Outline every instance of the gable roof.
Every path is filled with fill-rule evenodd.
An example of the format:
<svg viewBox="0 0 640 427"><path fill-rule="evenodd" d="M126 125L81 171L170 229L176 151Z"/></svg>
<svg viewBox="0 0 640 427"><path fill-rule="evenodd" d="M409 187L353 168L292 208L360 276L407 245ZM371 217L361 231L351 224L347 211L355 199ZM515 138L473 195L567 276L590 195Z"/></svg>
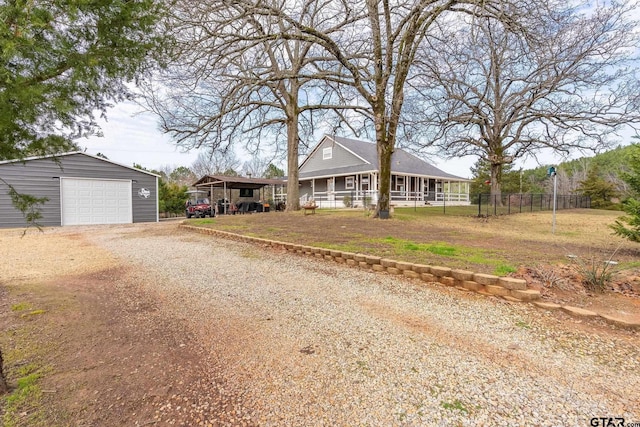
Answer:
<svg viewBox="0 0 640 427"><path fill-rule="evenodd" d="M73 151L75 152L70 152L52 155L36 156L28 157L21 159L17 159L0 161L0 165L16 163L21 163L33 160L50 159L55 159L68 156L77 155L82 155L129 169L142 173L144 173L152 176L159 177L157 174L144 170L129 166L83 152L79 151Z"/></svg>
<svg viewBox="0 0 640 427"><path fill-rule="evenodd" d="M299 178L307 178L320 175L324 176L330 174L339 175L344 174L365 172L378 170L378 158L376 144L371 142L335 136L326 135L304 161L301 166L302 167L308 158L312 156L325 138L328 138L346 150L352 153L363 160L363 164L355 167L329 168L323 171L318 171L310 173L301 173ZM397 147L392 155L391 167L392 173L401 174L419 175L433 177L468 181L467 178L460 177L444 172L433 165Z"/></svg>

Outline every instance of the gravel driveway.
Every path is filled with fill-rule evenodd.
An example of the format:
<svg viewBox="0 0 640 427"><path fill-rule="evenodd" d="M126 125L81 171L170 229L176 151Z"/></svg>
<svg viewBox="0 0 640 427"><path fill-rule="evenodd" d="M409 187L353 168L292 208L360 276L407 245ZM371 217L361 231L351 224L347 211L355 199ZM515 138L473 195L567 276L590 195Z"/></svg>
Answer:
<svg viewBox="0 0 640 427"><path fill-rule="evenodd" d="M640 342L637 333L587 325L524 305L390 275L377 273L261 247L183 231L176 222L146 225L77 228L87 239L134 267L134 275L163 296L171 313L189 321L206 351L203 356L224 369L225 385L220 392L239 397L229 408L236 423L271 426L490 425L558 425L589 426L592 417L624 417L627 424L640 421Z"/></svg>

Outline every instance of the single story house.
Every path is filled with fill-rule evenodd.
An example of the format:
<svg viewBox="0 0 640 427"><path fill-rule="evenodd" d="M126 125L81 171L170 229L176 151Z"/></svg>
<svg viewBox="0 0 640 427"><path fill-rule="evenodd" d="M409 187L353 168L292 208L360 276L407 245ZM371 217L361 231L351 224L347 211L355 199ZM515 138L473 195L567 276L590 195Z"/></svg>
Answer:
<svg viewBox="0 0 640 427"><path fill-rule="evenodd" d="M40 207L42 218L36 222L42 226L56 226L98 224L116 224L158 221L158 176L152 173L116 163L106 159L80 152L71 152L52 156L32 157L19 160L0 161L0 228L23 227L27 225L23 213L13 206L9 192L11 186L19 193L47 199Z"/></svg>
<svg viewBox="0 0 640 427"><path fill-rule="evenodd" d="M325 135L317 145L300 165L299 172L301 203L313 199L319 207L334 207L357 206L377 203L379 184L378 158L376 144L364 141ZM396 206L433 205L449 204L466 205L470 204L469 193L470 180L449 174L405 151L397 148L392 155L391 198L391 203Z"/></svg>

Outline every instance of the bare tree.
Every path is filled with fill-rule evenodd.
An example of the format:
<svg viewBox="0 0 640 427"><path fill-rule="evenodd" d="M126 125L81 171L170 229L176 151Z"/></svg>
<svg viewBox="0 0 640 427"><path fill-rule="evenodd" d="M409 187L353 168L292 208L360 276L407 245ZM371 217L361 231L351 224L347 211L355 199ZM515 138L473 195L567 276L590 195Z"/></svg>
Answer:
<svg viewBox="0 0 640 427"><path fill-rule="evenodd" d="M207 175L238 175L238 170L240 169L241 163L232 150L226 151L219 150L208 153L200 153L190 168L197 177L201 177Z"/></svg>
<svg viewBox="0 0 640 427"><path fill-rule="evenodd" d="M249 174L253 177L263 177L267 174L269 169L275 168L274 161L273 157L262 156L259 152L253 155L250 160L243 163L243 173L248 176Z"/></svg>
<svg viewBox="0 0 640 427"><path fill-rule="evenodd" d="M465 0L359 0L348 2L318 2L311 0L302 3L302 7L313 3L325 9L324 16L348 17L350 21L330 34L319 27L307 25L296 18L300 13L297 8L270 1L236 0L233 5L242 5L248 13L283 22L285 26L277 37L290 40L294 39L312 43L323 48L332 60L314 62L326 73L321 75L326 87L332 89L344 97L345 101L359 105L358 110L366 116L365 126L369 126L374 130L379 162L379 195L376 215L381 211L388 212L390 200L391 160L400 128L400 119L404 102L405 86L412 72L420 46L436 22L451 22L451 15L462 14L476 16L490 16L506 20L519 8L513 7L508 10L502 7L518 0Z"/></svg>
<svg viewBox="0 0 640 427"><path fill-rule="evenodd" d="M304 137L312 137L317 127L317 112L329 110L342 110L350 107L340 104L332 104L327 96L313 87L320 73L313 63L321 60L313 42L297 37L293 39L277 38L273 34L300 32L285 20L258 17L241 2L183 0L176 3L169 24L177 41L172 64L159 80L159 85L146 87L149 107L159 115L162 129L173 136L179 144L191 148L206 146L213 151L228 150L239 140L251 151L278 151L280 140L286 140L288 173L287 210L299 210L298 164L300 143ZM297 18L299 24L321 29L327 34L331 34L352 19L348 16L326 15L328 4L313 0L301 4ZM283 8L287 6L284 2L277 5Z"/></svg>
<svg viewBox="0 0 640 427"><path fill-rule="evenodd" d="M419 127L427 127L428 132L422 132L424 145L434 144L452 156L475 155L491 162L491 195L500 195L502 166L524 156L533 156L545 147L566 154L575 149L599 149L606 145L612 135L624 126L640 123L637 103L638 83L633 65L636 61L635 50L638 40L634 22L628 19L635 6L625 2L605 2L594 8L562 2L531 2L529 11L520 18L520 28L526 28L526 38L500 21L475 17L460 21L454 32L452 26L442 27L430 37L417 67L420 71L414 80L410 113L418 126L413 131L420 133Z"/></svg>

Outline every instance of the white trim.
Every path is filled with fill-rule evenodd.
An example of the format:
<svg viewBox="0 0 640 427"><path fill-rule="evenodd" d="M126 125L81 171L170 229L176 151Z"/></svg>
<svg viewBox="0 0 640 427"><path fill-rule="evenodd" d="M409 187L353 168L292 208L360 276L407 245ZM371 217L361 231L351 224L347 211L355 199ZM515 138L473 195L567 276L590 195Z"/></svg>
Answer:
<svg viewBox="0 0 640 427"><path fill-rule="evenodd" d="M377 173L376 172L378 171L374 170L368 170L370 171L355 172L351 172L339 174L331 174L316 176L311 177L299 178L299 181L305 181L315 179L319 179L335 177L343 177L356 175Z"/></svg>
<svg viewBox="0 0 640 427"><path fill-rule="evenodd" d="M299 178L300 181L333 177L333 176L338 177L357 175L365 174L370 173L370 174L377 173L377 169L374 169L366 171L353 171L336 174L315 175L311 177ZM426 179L443 180L447 180L459 182L466 182L470 183L472 180L463 178L457 179L436 176L434 175L406 174L401 172L396 172L392 171L391 174L393 176L398 176L417 177Z"/></svg>
<svg viewBox="0 0 640 427"><path fill-rule="evenodd" d="M344 150L350 153L361 160L366 164L371 164L371 162L370 162L359 155L339 142L334 139L336 138L332 138L333 142L338 145L342 147Z"/></svg>
<svg viewBox="0 0 640 427"><path fill-rule="evenodd" d="M155 180L156 186L156 191L155 189L156 197L156 222L159 222L160 218L159 217L159 178L157 175ZM132 216L133 216L133 212L132 211ZM132 205L132 209L133 211L133 207ZM132 217L132 222L133 220L133 218Z"/></svg>
<svg viewBox="0 0 640 427"><path fill-rule="evenodd" d="M128 184L128 213L127 223L133 223L133 180L129 179L118 179L102 178L80 177L65 176L60 178L60 220L61 226L68 225L65 223L64 210L64 200L63 181L101 181L120 182ZM159 215L158 210L156 210L157 216ZM77 224L69 224L73 226Z"/></svg>
<svg viewBox="0 0 640 427"><path fill-rule="evenodd" d="M326 140L330 141L333 145L338 145L346 151L362 161L365 165L374 165L369 161L364 158L338 141L336 138L341 138L347 140L352 140L358 142L366 143L376 145L373 142L344 137L336 137L325 134L318 143L311 151L302 162L299 167L299 171L302 171L309 159L314 158L320 146L324 144ZM454 176L424 175L422 174L401 172L391 170L392 174L422 177L437 179L446 179L464 182L462 181L473 182L473 179ZM397 148L407 155L432 167L438 170L438 167L405 150ZM343 176L361 173L366 173L353 170L344 174L336 175L335 176ZM324 175L317 175L310 178L320 178L326 176L333 176L325 173ZM440 171L444 174L451 175L443 171ZM375 173L379 171L374 168ZM319 171L324 173L324 170Z"/></svg>
<svg viewBox="0 0 640 427"><path fill-rule="evenodd" d="M28 157L21 159L8 160L0 161L0 165L14 163L22 163L28 161L36 160L51 159L55 160L57 158L80 154L89 157L109 163L132 170L150 175L152 176L159 177L159 175L143 170L129 166L106 159L94 155L78 151L73 152L69 152L60 154L41 156L36 156Z"/></svg>
<svg viewBox="0 0 640 427"><path fill-rule="evenodd" d="M354 190L356 187L356 177L352 175L353 176L346 176L345 179L345 190ZM349 183L349 179L350 181L350 186Z"/></svg>
<svg viewBox="0 0 640 427"><path fill-rule="evenodd" d="M336 141L334 137L328 135L324 135L319 142L311 151L299 166L299 171L302 170L305 165L309 160L309 159L313 158L316 152L319 148L324 143L325 139L329 139L333 145L337 144L345 150L364 162L366 164L371 165L371 163L362 157L346 147L337 141Z"/></svg>

